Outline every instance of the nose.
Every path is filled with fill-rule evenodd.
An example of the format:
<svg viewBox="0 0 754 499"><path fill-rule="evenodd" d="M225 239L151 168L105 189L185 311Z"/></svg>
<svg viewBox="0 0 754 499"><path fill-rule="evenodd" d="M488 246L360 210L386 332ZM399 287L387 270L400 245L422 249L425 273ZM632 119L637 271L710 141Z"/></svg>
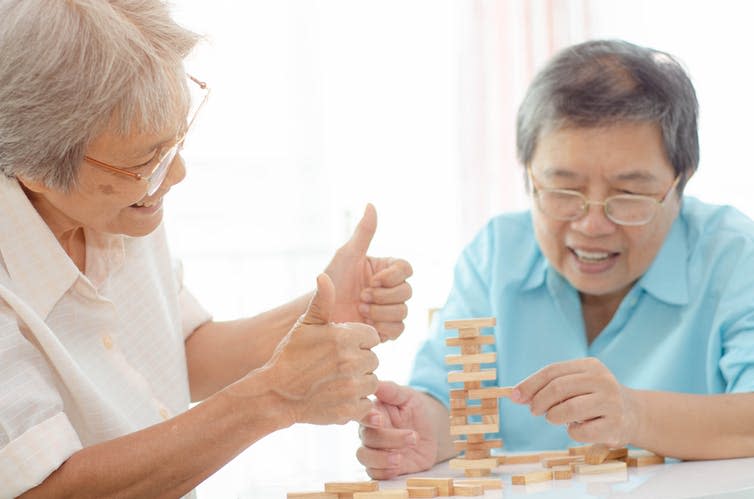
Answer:
<svg viewBox="0 0 754 499"><path fill-rule="evenodd" d="M601 202L588 201L586 211L582 217L570 223L574 229L590 237L596 237L611 234L616 230L617 225L608 218L605 211L605 204Z"/></svg>
<svg viewBox="0 0 754 499"><path fill-rule="evenodd" d="M163 183L162 188L168 188L181 182L185 178L186 174L185 164L179 151L175 156L169 167L169 170Z"/></svg>

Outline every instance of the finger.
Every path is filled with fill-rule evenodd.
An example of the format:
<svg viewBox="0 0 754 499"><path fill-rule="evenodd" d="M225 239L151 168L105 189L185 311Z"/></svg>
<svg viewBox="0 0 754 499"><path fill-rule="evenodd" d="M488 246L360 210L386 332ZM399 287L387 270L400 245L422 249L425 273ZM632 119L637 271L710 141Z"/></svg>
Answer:
<svg viewBox="0 0 754 499"><path fill-rule="evenodd" d="M597 398L594 394L577 396L569 399L550 408L546 413L546 418L548 422L558 425L567 424L578 421L587 421L604 415L597 404Z"/></svg>
<svg viewBox="0 0 754 499"><path fill-rule="evenodd" d="M359 434L361 434L361 427L380 428L385 424L385 418L380 412L380 411L373 406L371 410L359 421L360 426Z"/></svg>
<svg viewBox="0 0 754 499"><path fill-rule="evenodd" d="M398 338L405 329L405 326L403 322L390 322L388 323L375 323L374 326L378 333L382 342L389 340L394 340Z"/></svg>
<svg viewBox="0 0 754 499"><path fill-rule="evenodd" d="M416 444L416 435L414 431L409 429L383 428L377 428L363 427L361 434L361 438L364 446L375 449L400 449L412 446Z"/></svg>
<svg viewBox="0 0 754 499"><path fill-rule="evenodd" d="M397 468L384 469L372 468L367 467L366 470L367 474L372 478L378 480L389 480L394 478L400 475L400 470Z"/></svg>
<svg viewBox="0 0 754 499"><path fill-rule="evenodd" d="M346 345L357 345L362 349L370 349L379 344L380 344L380 337L376 330L373 326L367 324L355 323L345 323L333 324L332 327L338 330L339 335L338 340L342 342Z"/></svg>
<svg viewBox="0 0 754 499"><path fill-rule="evenodd" d="M583 371L582 366L581 359L554 363L544 367L516 385L513 390L518 392L520 397L512 397L515 402L523 403L527 403L544 387L554 379L563 376Z"/></svg>
<svg viewBox="0 0 754 499"><path fill-rule="evenodd" d="M386 404L396 406L401 406L407 403L415 393L413 389L408 387L402 386L390 381L379 381L375 395L378 400Z"/></svg>
<svg viewBox="0 0 754 499"><path fill-rule="evenodd" d="M611 435L613 431L605 417L599 417L587 421L570 423L568 426L568 433L571 438L579 442L590 443L603 443L611 447L621 447L622 443L612 438Z"/></svg>
<svg viewBox="0 0 754 499"><path fill-rule="evenodd" d="M530 400L530 410L533 415L538 416L546 413L559 404L561 404L570 399L582 395L586 395L594 392L593 383L584 373L577 373L560 376L553 379L538 391Z"/></svg>
<svg viewBox="0 0 754 499"><path fill-rule="evenodd" d="M361 293L360 298L364 303L384 305L404 303L410 299L412 295L412 288L407 282L403 282L394 287L387 288L381 287L364 289Z"/></svg>
<svg viewBox="0 0 754 499"><path fill-rule="evenodd" d="M362 312L365 318L371 319L373 323L382 322L401 322L407 317L408 311L408 307L405 303L386 305L363 305Z"/></svg>
<svg viewBox="0 0 754 499"><path fill-rule="evenodd" d="M389 258L387 268L384 269L374 274L371 279L370 284L371 287L384 287L388 288L396 286L404 281L414 273L411 266L406 260Z"/></svg>
<svg viewBox="0 0 754 499"><path fill-rule="evenodd" d="M327 274L323 273L317 277L317 290L312 298L304 315L301 320L302 324L315 325L329 324L335 302L335 289L331 279Z"/></svg>
<svg viewBox="0 0 754 499"><path fill-rule="evenodd" d="M375 449L364 446L361 446L357 451L356 456L360 463L369 468L379 469L385 471L394 469L398 469L402 460L402 455L398 452L390 450Z"/></svg>
<svg viewBox="0 0 754 499"><path fill-rule="evenodd" d="M366 207L364 213L351 238L344 246L354 253L360 255L366 255L368 249L377 227L377 217L376 210L370 202Z"/></svg>

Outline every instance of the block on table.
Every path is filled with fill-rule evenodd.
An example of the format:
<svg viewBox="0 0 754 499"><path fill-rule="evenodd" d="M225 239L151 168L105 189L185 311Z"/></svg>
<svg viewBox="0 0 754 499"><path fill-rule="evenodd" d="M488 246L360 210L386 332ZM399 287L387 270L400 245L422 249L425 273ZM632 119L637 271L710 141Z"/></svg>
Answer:
<svg viewBox="0 0 754 499"><path fill-rule="evenodd" d="M549 481L553 479L553 474L551 470L543 470L541 471L534 471L526 473L513 475L511 479L513 485L525 485L529 484L542 482Z"/></svg>

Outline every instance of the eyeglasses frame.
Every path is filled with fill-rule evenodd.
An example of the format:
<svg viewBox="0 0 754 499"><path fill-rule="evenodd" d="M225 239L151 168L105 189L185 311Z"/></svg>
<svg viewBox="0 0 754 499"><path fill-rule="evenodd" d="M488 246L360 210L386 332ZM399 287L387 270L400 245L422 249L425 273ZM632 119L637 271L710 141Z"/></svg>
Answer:
<svg viewBox="0 0 754 499"><path fill-rule="evenodd" d="M545 215L556 220L567 221L575 221L584 217L588 212L590 205L602 205L605 216L611 221L616 224L626 226L641 226L650 223L654 218L657 212L657 208L649 219L640 223L625 223L614 220L607 210L607 204L611 199L618 198L644 199L653 201L658 208L664 205L672 191L676 188L680 181L682 174L678 174L668 189L664 194L660 200L648 195L632 194L620 194L609 196L602 201L597 201L589 200L583 193L569 189L548 189L538 187L530 165L527 165L526 169L532 189L532 193L537 199L538 206L539 202L538 192L544 192L563 193L571 195L578 195L582 200L582 210L580 214L573 218L562 218L554 217L542 210Z"/></svg>
<svg viewBox="0 0 754 499"><path fill-rule="evenodd" d="M194 112L183 133L170 148L160 155L151 172L147 175L140 173L127 170L107 163L85 155L84 160L93 165L114 173L127 176L137 181L144 181L148 186L151 179L155 174L164 160L170 155L174 155L177 150L181 148L186 137L200 111L209 98L210 90L206 82L200 80L187 73L188 78L199 86L205 93L199 105ZM148 195L154 194L160 186L158 184L155 189L150 192L148 187Z"/></svg>

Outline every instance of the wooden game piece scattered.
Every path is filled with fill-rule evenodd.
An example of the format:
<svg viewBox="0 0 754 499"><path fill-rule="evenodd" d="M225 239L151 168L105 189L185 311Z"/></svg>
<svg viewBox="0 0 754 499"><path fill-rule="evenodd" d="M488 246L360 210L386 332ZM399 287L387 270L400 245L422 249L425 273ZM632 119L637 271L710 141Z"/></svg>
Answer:
<svg viewBox="0 0 754 499"><path fill-rule="evenodd" d="M583 445L585 446L581 446L569 447L568 450L569 455L585 455L591 446L592 445Z"/></svg>
<svg viewBox="0 0 754 499"><path fill-rule="evenodd" d="M586 464L600 464L608 460L616 460L627 456L628 452L627 448L622 448L610 449L606 444L594 444L589 448L587 450L584 459Z"/></svg>
<svg viewBox="0 0 754 499"><path fill-rule="evenodd" d="M549 481L553 479L553 472L550 470L545 470L541 471L535 471L522 474L513 475L510 482L514 485L524 485L541 482Z"/></svg>
<svg viewBox="0 0 754 499"><path fill-rule="evenodd" d="M562 457L555 457L545 458L541 460L542 465L547 468L552 468L558 466L567 466L574 462L579 462L584 460L584 456L564 456Z"/></svg>
<svg viewBox="0 0 754 499"><path fill-rule="evenodd" d="M573 471L569 465L562 465L558 466L553 466L551 469L553 476L553 480L566 480L571 479L573 475Z"/></svg>
<svg viewBox="0 0 754 499"><path fill-rule="evenodd" d="M449 461L449 468L460 469L483 468L493 468L497 466L497 458L475 459L464 459L456 458Z"/></svg>
<svg viewBox="0 0 754 499"><path fill-rule="evenodd" d="M645 450L630 450L624 459L628 467L636 467L660 464L665 464L665 457L660 455L655 454Z"/></svg>
<svg viewBox="0 0 754 499"><path fill-rule="evenodd" d="M507 454L503 455L497 456L498 464L502 465L523 464L527 464L540 462L540 454Z"/></svg>
<svg viewBox="0 0 754 499"><path fill-rule="evenodd" d="M328 492L343 493L364 492L379 491L379 482L375 481L362 481L360 482L329 482L325 483L325 491Z"/></svg>
<svg viewBox="0 0 754 499"><path fill-rule="evenodd" d="M454 484L454 495L459 496L482 496L484 493L484 489L482 485L476 484L464 484L456 482Z"/></svg>
<svg viewBox="0 0 754 499"><path fill-rule="evenodd" d="M437 488L439 496L453 496L453 478L425 477L411 477L406 480L407 487L430 487L432 486Z"/></svg>
<svg viewBox="0 0 754 499"><path fill-rule="evenodd" d="M339 499L337 493L323 492L288 492L287 495L287 499Z"/></svg>
<svg viewBox="0 0 754 499"><path fill-rule="evenodd" d="M609 473L617 471L626 470L626 463L622 461L606 461L603 463L594 465L583 463L572 463L571 467L576 474L588 474Z"/></svg>
<svg viewBox="0 0 754 499"><path fill-rule="evenodd" d="M435 486L412 486L407 488L409 498L436 498L439 494L438 488Z"/></svg>
<svg viewBox="0 0 754 499"><path fill-rule="evenodd" d="M392 489L390 490L383 490L363 492L355 492L353 495L353 499L408 499L409 497L407 489Z"/></svg>
<svg viewBox="0 0 754 499"><path fill-rule="evenodd" d="M552 458L559 457L567 457L570 455L568 450L550 450L548 451L542 451L538 453L540 459Z"/></svg>
<svg viewBox="0 0 754 499"><path fill-rule="evenodd" d="M501 489L503 488L503 482L501 479L493 478L475 478L471 479L454 479L454 487L464 484L478 485L482 486L484 491L490 490Z"/></svg>

